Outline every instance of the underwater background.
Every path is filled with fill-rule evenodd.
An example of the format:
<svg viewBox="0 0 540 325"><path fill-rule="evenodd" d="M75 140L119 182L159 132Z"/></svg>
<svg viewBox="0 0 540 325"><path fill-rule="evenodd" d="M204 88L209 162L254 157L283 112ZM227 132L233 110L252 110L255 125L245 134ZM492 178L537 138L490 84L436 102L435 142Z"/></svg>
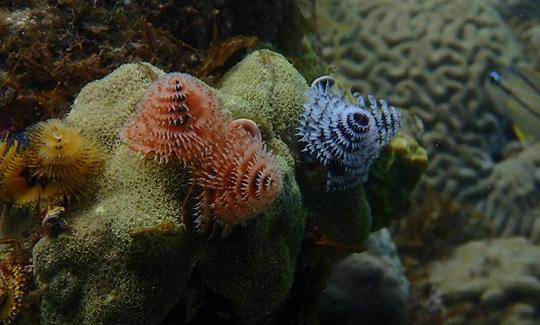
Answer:
<svg viewBox="0 0 540 325"><path fill-rule="evenodd" d="M540 324L540 2L533 0L160 0L14 0L0 0L0 324Z"/></svg>

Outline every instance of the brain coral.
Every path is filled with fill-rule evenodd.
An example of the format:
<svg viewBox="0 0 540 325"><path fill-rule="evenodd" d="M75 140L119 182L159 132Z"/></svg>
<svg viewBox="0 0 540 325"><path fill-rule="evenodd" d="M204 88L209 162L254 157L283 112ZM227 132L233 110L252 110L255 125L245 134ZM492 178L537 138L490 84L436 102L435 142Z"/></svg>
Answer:
<svg viewBox="0 0 540 325"><path fill-rule="evenodd" d="M440 295L447 311L444 323L452 324L537 324L540 320L540 272L540 248L521 237L482 240L469 242L456 248L452 255L445 259L431 264L427 272L429 276L428 282Z"/></svg>
<svg viewBox="0 0 540 325"><path fill-rule="evenodd" d="M493 229L496 233L509 236L519 235L528 237L535 242L540 242L540 194L538 190L540 186L540 143L535 144L524 149L516 155L508 158L495 165L491 174L484 179L479 180L477 184L468 188L466 195L472 198L486 198L477 200L475 208L490 218Z"/></svg>
<svg viewBox="0 0 540 325"><path fill-rule="evenodd" d="M334 1L322 1L319 19L320 42L317 46L319 52L328 63L333 64L355 89L362 93L371 93L405 109L410 109L424 121L426 132L421 136L431 158L424 184L454 198L467 200L459 194L462 186L488 175L501 145L505 140L503 133L505 119L498 115L487 101L482 85L486 75L490 68L497 64L510 64L518 58L519 48L508 29L495 10L482 1L458 0L454 1L436 0L356 0Z"/></svg>

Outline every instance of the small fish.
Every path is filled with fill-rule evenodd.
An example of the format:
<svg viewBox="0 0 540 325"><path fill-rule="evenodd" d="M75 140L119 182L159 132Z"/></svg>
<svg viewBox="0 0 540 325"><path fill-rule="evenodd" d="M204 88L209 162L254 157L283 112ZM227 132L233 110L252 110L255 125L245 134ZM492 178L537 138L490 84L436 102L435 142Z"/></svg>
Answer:
<svg viewBox="0 0 540 325"><path fill-rule="evenodd" d="M485 86L491 98L500 110L514 122L513 126L517 136L523 143L528 143L540 140L540 73L530 66L521 66L514 68L505 68L499 71L491 71L485 83Z"/></svg>

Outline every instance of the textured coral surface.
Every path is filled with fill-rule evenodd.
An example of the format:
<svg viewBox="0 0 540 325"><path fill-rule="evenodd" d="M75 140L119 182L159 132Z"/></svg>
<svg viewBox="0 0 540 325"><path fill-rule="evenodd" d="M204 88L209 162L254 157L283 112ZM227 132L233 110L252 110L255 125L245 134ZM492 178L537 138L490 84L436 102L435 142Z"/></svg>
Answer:
<svg viewBox="0 0 540 325"><path fill-rule="evenodd" d="M266 50L260 50L248 56L228 72L220 82L220 90L228 94L237 96L252 103L251 107L247 107L249 118L255 121L259 126L263 134L270 133L285 142L289 147L294 148L296 141L296 128L298 120L303 111L303 106L305 99L305 93L308 87L305 80L282 55Z"/></svg>
<svg viewBox="0 0 540 325"><path fill-rule="evenodd" d="M461 204L470 205L492 222L490 226L497 235L525 235L536 240L538 236L538 164L532 147L515 156L508 155L507 151L515 137L510 128L510 122L487 97L484 85L488 73L491 69L509 66L524 58L512 33L495 9L484 1L396 0L370 1L349 0L345 1L322 1L322 9L329 9L319 15L320 42L317 50L327 62L334 65L356 89L363 93L374 93L401 108L410 110L422 120L425 131L421 136L421 144L425 146L430 157L430 163L422 182L424 189L433 190ZM531 4L526 1L506 2L511 7ZM423 191L417 196L420 201L423 197Z"/></svg>
<svg viewBox="0 0 540 325"><path fill-rule="evenodd" d="M454 198L463 199L460 187L488 175L504 140L504 119L488 104L482 86L488 71L496 64L509 64L518 58L518 47L510 32L496 12L482 1L406 0L365 1L349 0L345 1L326 1L322 8L330 10L328 16L338 22L320 19L321 41L319 51L327 62L336 66L338 71L345 76L352 86L363 94L370 93L385 98L393 104L404 109L410 109L422 119L426 131L422 137L423 143L432 159L423 184Z"/></svg>
<svg viewBox="0 0 540 325"><path fill-rule="evenodd" d="M526 239L517 237L488 240L473 241L459 246L450 257L441 261L435 262L429 268L429 282L441 296L443 302L447 309L447 324L466 323L535 324L539 322L540 296L540 247L532 244Z"/></svg>
<svg viewBox="0 0 540 325"><path fill-rule="evenodd" d="M233 317L239 321L251 322L265 316L283 300L291 284L304 224L298 188L293 175L288 151L278 151L279 170L283 175L283 189L276 201L267 212L245 227L241 227L227 239L212 241L186 230L180 222L183 200L188 188L188 174L176 165L159 165L131 153L118 139L120 126L125 122L150 81L146 69L152 69L157 75L162 73L148 65L133 64L123 66L105 79L92 83L83 89L67 119L71 124L79 127L83 133L108 148L107 160L96 202L84 204L66 216L72 230L55 238L45 237L34 248L35 267L38 282L48 288L42 302L42 322L49 324L149 324L165 317L182 296L183 289L195 268L202 280L198 285L213 291L229 300L235 313Z"/></svg>

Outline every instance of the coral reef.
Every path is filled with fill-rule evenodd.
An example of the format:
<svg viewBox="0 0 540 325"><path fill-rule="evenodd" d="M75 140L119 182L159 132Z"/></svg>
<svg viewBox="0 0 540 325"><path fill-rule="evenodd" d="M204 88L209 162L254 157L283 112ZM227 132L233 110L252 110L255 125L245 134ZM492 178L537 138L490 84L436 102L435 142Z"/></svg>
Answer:
<svg viewBox="0 0 540 325"><path fill-rule="evenodd" d="M369 235L367 242L367 252L351 254L337 263L329 277L324 296L321 303L321 324L357 324L361 323L374 324L398 324L402 318L404 306L409 294L409 284L405 276L394 244L387 229L383 229Z"/></svg>
<svg viewBox="0 0 540 325"><path fill-rule="evenodd" d="M448 256L455 247L473 240L493 237L489 219L476 211L472 205L463 204L444 197L433 191L427 190L421 203L410 210L404 218L392 225L391 230L408 278L411 283L411 297L407 303L405 313L406 323L415 324L436 324L443 323L447 311L440 294L433 285L425 282L428 275L427 266L432 262Z"/></svg>
<svg viewBox="0 0 540 325"><path fill-rule="evenodd" d="M41 302L41 323L46 324L156 324L165 319L194 324L210 320L219 323L251 324L270 322L281 316L291 318L303 317L303 305L284 303L303 295L302 287L317 295L318 288L304 288L306 269L319 284L327 277L324 270L336 257L362 250L371 228L371 215L365 192L360 185L345 196L341 194L325 192L320 171L310 171L296 165L299 156L295 134L308 88L306 81L282 55L261 49L249 55L226 74L219 89L212 89L227 120L226 135L197 168L185 168L182 162L172 159L166 164L159 164L150 159L143 159L119 139L120 131L134 113L148 86L159 84L163 72L147 63L123 65L105 78L88 84L79 94L64 122L80 130L82 135L104 148L104 167L98 179L96 196L62 210L49 209L46 216L52 222L61 218L69 227L58 226L52 234L43 236L33 248L35 282L39 288L45 288ZM198 190L208 187L214 196L224 186L233 186L240 191L243 202L219 198L208 204L212 214L230 217L230 206L247 212L248 219L243 227L233 227L226 238L213 238L197 233L184 216L197 209ZM230 167L219 160L232 152L235 156ZM300 253L310 261L298 263ZM255 203L246 199L248 194L257 198ZM183 101L174 89L172 96ZM8 218L16 212L9 209ZM237 147L245 149L240 155Z"/></svg>
<svg viewBox="0 0 540 325"><path fill-rule="evenodd" d="M177 159L194 172L193 184L197 187L196 203L193 209L195 229L202 232L212 227L214 222L223 227L223 235L230 232L230 227L244 222L263 212L279 193L281 181L275 158L266 151L259 128L253 121L246 119L239 119L226 124L227 120L214 93L207 85L190 75L179 73L171 73L159 78L150 85L139 103L135 114L123 129L119 136L127 142L131 150L153 158L160 163L171 159ZM186 217L185 223L190 224Z"/></svg>
<svg viewBox="0 0 540 325"><path fill-rule="evenodd" d="M428 282L439 293L446 308L446 323L508 323L531 324L538 323L540 287L540 277L538 273L540 257L540 248L532 244L524 238L517 237L488 240L473 241L457 247L453 254L446 259L432 263L428 271L429 275Z"/></svg>
<svg viewBox="0 0 540 325"><path fill-rule="evenodd" d="M146 324L164 318L182 296L183 291L194 271L201 280L201 286L215 292L229 301L236 321L251 323L270 313L285 297L292 283L296 260L303 234L304 221L300 203L300 194L293 175L290 154L285 150L277 151L279 173L283 175L282 188L278 197L263 215L232 234L225 240L212 241L185 230L179 220L183 201L188 191L189 174L174 164L159 165L130 154L129 149L118 140L119 131L152 79L151 75L144 72L147 68L159 75L159 71L149 65L131 64L122 67L104 79L90 84L82 90L66 120L90 138L109 148L104 173L99 185L98 200L87 207L71 211L64 216L72 229L55 237L44 237L35 247L34 256L37 279L39 284L48 288L42 300L42 322L70 324L83 322L109 324L115 323ZM132 108L126 107L126 98L132 104ZM274 138L269 145L276 146Z"/></svg>
<svg viewBox="0 0 540 325"><path fill-rule="evenodd" d="M501 116L487 100L482 84L489 70L496 65L510 65L519 58L519 47L508 28L495 10L483 1L408 0L404 1L349 0L345 1L323 1L318 22L320 42L316 47L325 61L336 66L338 73L342 74L355 89L362 93L373 93L404 109L410 109L421 118L425 125L426 132L422 135L421 144L427 148L431 160L422 184L450 197L463 201L471 200L461 192L462 187L488 176L494 163L499 159L501 147L507 140L505 130L508 120Z"/></svg>
<svg viewBox="0 0 540 325"><path fill-rule="evenodd" d="M473 206L460 204L455 201L448 199L433 191L426 191L423 203L410 210L407 216L391 227L394 239L399 249L402 258L410 274L416 272L419 264L425 261L447 255L452 248L471 240L492 236L489 222L484 215L477 213Z"/></svg>
<svg viewBox="0 0 540 325"><path fill-rule="evenodd" d="M314 160L326 167L327 191L343 190L355 186L361 182L366 181L370 167L379 154L381 147L387 144L397 133L401 125L400 113L393 106L389 107L384 100L380 100L380 110L376 99L372 95L368 97L370 108L366 106L363 98L359 94L355 94L357 101L356 106L347 101L341 91L332 89L335 82L330 76L319 77L314 81L308 94L309 101L305 106L305 111L298 128L299 142L304 145L302 151L306 152L310 160Z"/></svg>

